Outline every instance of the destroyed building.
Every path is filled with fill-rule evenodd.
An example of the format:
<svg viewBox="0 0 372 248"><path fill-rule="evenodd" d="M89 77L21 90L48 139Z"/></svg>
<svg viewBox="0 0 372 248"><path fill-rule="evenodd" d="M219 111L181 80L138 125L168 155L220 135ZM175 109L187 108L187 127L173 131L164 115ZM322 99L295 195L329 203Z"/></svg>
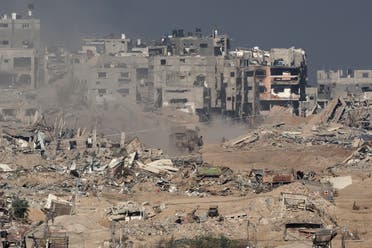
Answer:
<svg viewBox="0 0 372 248"><path fill-rule="evenodd" d="M0 21L0 82L1 88L35 88L42 77L42 62L41 58L42 50L40 35L40 20L33 17L32 11L34 6L30 5L27 15L23 16L16 13L9 15L5 14L1 16Z"/></svg>
<svg viewBox="0 0 372 248"><path fill-rule="evenodd" d="M80 52L70 54L64 48L54 47L43 48L40 36L40 20L33 17L33 5L29 5L28 14L23 17L15 13L2 16L0 24L0 83L2 88L11 89L35 89L62 79L75 83L74 89L84 89L82 99L88 106L95 107L99 106L107 108L124 102L139 103L147 109L170 108L198 115L201 120L208 120L213 112L235 118L245 119L271 109L275 105L291 107L294 113L299 114L300 102L306 100L307 63L304 50L292 48L287 49L277 48L266 51L257 48L232 50L230 39L226 34L220 34L216 29L209 35L204 35L199 27L193 32L186 32L182 29L177 29L157 40L144 42L139 38L135 41L122 34L118 36L113 34L105 37L84 39Z"/></svg>
<svg viewBox="0 0 372 248"><path fill-rule="evenodd" d="M212 35L208 36L203 36L202 32L200 28L196 28L195 33L191 32L185 34L183 29L173 30L171 35L167 36L161 39L161 44L167 46L167 55L180 56L196 55L205 56L223 56L227 54L230 48L230 42L229 37L225 34L219 34L218 30L214 30Z"/></svg>
<svg viewBox="0 0 372 248"><path fill-rule="evenodd" d="M353 98L361 100L367 100L372 98L372 70L352 70L348 69L346 72L342 70L332 70L328 71L322 70L317 71L318 97L318 101L321 106L323 106L330 100L338 98Z"/></svg>
<svg viewBox="0 0 372 248"><path fill-rule="evenodd" d="M23 120L29 123L34 116L38 109L35 104L30 104L28 101L32 94L28 91L39 87L43 79L43 52L40 35L40 20L33 16L33 6L29 4L27 14L23 16L17 13L5 14L0 16L0 93L1 97L0 106L0 119L4 121Z"/></svg>
<svg viewBox="0 0 372 248"><path fill-rule="evenodd" d="M73 56L73 63L72 67L73 71L73 77L74 83L82 85L87 89L85 100L93 106L96 105L102 106L115 101L119 101L124 98L128 99L132 102L135 102L137 97L137 88L146 83L148 67L148 59L143 56L113 56L104 54L102 55L97 54L93 55L93 51L88 46L84 52Z"/></svg>
<svg viewBox="0 0 372 248"><path fill-rule="evenodd" d="M193 106L199 115L208 117L211 112L216 112L236 117L245 117L258 114L260 110L269 110L272 105L290 106L298 113L299 102L305 100L305 90L307 79L307 65L305 52L301 49L273 49L269 51L263 51L258 48L230 51L230 42L227 35L219 35L217 30L209 37L203 37L200 33L184 35L182 30L173 34L170 38L171 42L169 55L154 59L154 86L163 94L161 98L167 107L171 103L188 107ZM160 90L157 81L163 82L167 89ZM190 101L190 95L197 96L195 101ZM206 53L206 49L211 46L213 48ZM169 86L176 87L178 89L169 89Z"/></svg>
<svg viewBox="0 0 372 248"><path fill-rule="evenodd" d="M69 64L70 66L70 54L67 50L62 47L52 46L53 47L48 47L45 49L44 62L44 80L45 84L51 84L66 77L71 70Z"/></svg>
<svg viewBox="0 0 372 248"><path fill-rule="evenodd" d="M121 34L121 37L117 37L116 38L114 34L108 36L101 39L84 39L83 42L84 42L84 46L90 47L94 47L97 53L102 54L114 56L116 56L119 54L123 54L128 53L131 49L131 39L127 38L125 34Z"/></svg>
<svg viewBox="0 0 372 248"><path fill-rule="evenodd" d="M252 49L237 49L234 53L234 55L242 59L243 63L249 65L252 69L247 73L257 82L259 94L259 102L261 111L265 111L270 110L272 106L276 105L283 106L292 107L295 113L298 114L299 105L301 101L305 101L306 97L307 71L307 63L305 51L301 49L289 48L290 49L274 48L269 51L260 50L257 46Z"/></svg>
<svg viewBox="0 0 372 248"><path fill-rule="evenodd" d="M183 30L174 30L171 35L167 35L160 40L144 43L140 39L134 43L123 34L119 37L112 36L100 39L85 39L83 47L79 53L73 55L73 68L74 82L82 84L87 88L86 100L91 105L109 105L109 102L120 102L123 97L144 105L149 108L171 108L198 115L202 121L208 119L213 112L239 118L244 118L255 115L264 110L270 110L271 106L278 105L292 107L294 112L298 114L299 102L305 100L305 90L307 77L306 58L305 52L301 49L273 49L269 51L264 51L257 48L231 51L228 35L220 35L217 30L210 36L203 36L199 28L195 33L189 33L185 34Z"/></svg>

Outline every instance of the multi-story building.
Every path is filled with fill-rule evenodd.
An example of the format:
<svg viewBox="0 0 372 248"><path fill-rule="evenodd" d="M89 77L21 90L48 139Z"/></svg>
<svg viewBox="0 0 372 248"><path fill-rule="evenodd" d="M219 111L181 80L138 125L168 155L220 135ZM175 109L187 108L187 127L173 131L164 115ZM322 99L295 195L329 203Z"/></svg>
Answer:
<svg viewBox="0 0 372 248"><path fill-rule="evenodd" d="M29 6L29 10L27 16L24 17L18 14L14 13L10 15L4 15L0 17L0 84L1 88L33 88L37 87L37 83L41 81L43 75L42 70L42 55L43 51L40 38L40 20L33 17L32 12L32 6Z"/></svg>
<svg viewBox="0 0 372 248"><path fill-rule="evenodd" d="M239 49L230 53L234 57L238 58L240 66L246 69L246 74L244 80L248 79L248 83L251 84L246 91L253 91L255 95L251 95L251 99L255 99L252 106L254 113L259 113L258 109L262 111L270 110L272 106L277 105L292 107L295 114L299 114L299 108L300 102L306 100L307 67L306 56L304 50L291 48L287 49L283 48L275 48L268 51L260 50L257 46L252 49ZM259 97L254 97L258 91Z"/></svg>
<svg viewBox="0 0 372 248"><path fill-rule="evenodd" d="M76 82L84 83L87 88L87 100L93 107L94 103L104 105L124 98L146 104L145 106L155 108L171 108L197 114L203 119L207 119L213 111L235 117L244 118L257 114L262 110L269 110L272 105L278 105L292 106L298 112L299 101L304 98L306 83L306 61L305 52L300 49L273 49L269 51L264 51L257 48L230 51L229 38L225 35L219 35L216 30L211 36L202 36L199 29L194 33L184 34L183 30L173 31L172 35L163 37L160 41L156 41L145 44L139 39L135 44L124 35L119 39L115 38L95 39L84 40L84 45L80 54L73 57L73 74Z"/></svg>
<svg viewBox="0 0 372 248"><path fill-rule="evenodd" d="M164 37L159 44L167 47L168 55L179 56L188 56L192 55L207 56L223 56L227 54L230 48L230 41L227 35L220 35L217 30L214 30L213 34L209 36L203 36L200 29L197 28L195 32L196 33L188 32L186 36L183 29L173 30L171 35Z"/></svg>
<svg viewBox="0 0 372 248"><path fill-rule="evenodd" d="M350 70L345 71L341 70L333 70L327 71L321 70L317 71L318 97L318 101L321 106L325 104L330 100L340 97L345 98L357 98L362 99L372 92L372 70Z"/></svg>
<svg viewBox="0 0 372 248"><path fill-rule="evenodd" d="M113 56L105 54L98 54L93 47L84 47L85 50L79 54L73 55L72 60L73 80L83 86L87 89L86 100L91 106L98 105L102 106L125 99L135 103L138 97L137 94L137 87L139 87L147 82L148 74L148 58L144 56L135 54L131 56Z"/></svg>
<svg viewBox="0 0 372 248"><path fill-rule="evenodd" d="M223 70L223 57L207 56L156 56L151 59L151 64L154 86L157 98L155 101L159 107L171 107L194 113L207 114L204 112L214 108L221 108L220 104L215 100L218 98L216 94L221 84L220 79L216 75Z"/></svg>

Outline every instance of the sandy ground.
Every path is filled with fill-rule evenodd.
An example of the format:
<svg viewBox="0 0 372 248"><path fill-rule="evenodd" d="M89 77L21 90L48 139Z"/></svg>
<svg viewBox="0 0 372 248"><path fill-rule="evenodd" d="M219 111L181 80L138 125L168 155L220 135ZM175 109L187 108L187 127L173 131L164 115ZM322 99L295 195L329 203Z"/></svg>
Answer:
<svg viewBox="0 0 372 248"><path fill-rule="evenodd" d="M320 171L329 166L342 161L352 153L349 150L335 146L324 145L322 146L294 146L276 147L272 146L258 147L254 147L246 151L236 150L226 150L219 144L214 144L208 145L203 149L203 159L209 163L227 166L235 170L250 170L253 168L280 169L291 169Z"/></svg>

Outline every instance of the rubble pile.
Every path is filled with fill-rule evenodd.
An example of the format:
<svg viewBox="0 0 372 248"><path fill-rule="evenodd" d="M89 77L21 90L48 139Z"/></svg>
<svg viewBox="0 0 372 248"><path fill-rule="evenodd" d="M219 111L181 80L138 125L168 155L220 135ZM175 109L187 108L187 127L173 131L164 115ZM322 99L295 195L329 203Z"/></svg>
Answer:
<svg viewBox="0 0 372 248"><path fill-rule="evenodd" d="M32 199L32 207L41 210L47 220L79 214L77 206L78 199L86 198L109 199L110 207L105 206L103 221L122 224L121 232L134 240L141 240L143 236L162 236L167 237L181 233L186 237L191 238L197 235L212 233L238 238L246 234L235 231L244 229L246 220L265 231L269 229L276 235L281 235L287 226L291 235L296 231L295 224L321 227L330 226L334 228L339 224L335 221L333 199L335 192L332 185L323 183L324 176L314 172L298 169L269 169L261 168L237 169L204 162L199 151L194 150L187 155L171 156L164 154L161 149L145 147L137 137L127 141L124 134L119 142L108 139L93 129L75 128L68 128L63 125L63 121L58 121L53 125L49 125L42 116L27 126L17 124L2 127L0 143L0 189L24 198ZM333 175L346 168L367 171L371 166L371 137L368 119L370 115L364 111L365 105L339 100L331 103L322 114L302 126L293 127L287 126L284 122L255 129L246 135L222 143L224 151L247 150L257 147L268 149L329 145L334 145L355 150L347 159L331 168ZM217 199L209 209L196 207L191 210L184 206L177 210L161 201L168 198L177 197L196 200ZM237 199L245 203L234 207L225 212L218 206L223 196L227 205ZM150 193L160 197L158 202L146 198ZM6 226L6 230L23 227L20 223ZM4 223L14 223L3 214ZM7 208L0 206L6 214Z"/></svg>
<svg viewBox="0 0 372 248"><path fill-rule="evenodd" d="M358 140L354 143L357 147L355 151L348 157L345 160L338 164L329 167L328 170L330 170L333 174L343 172L357 170L355 171L370 172L372 171L372 139L369 139L369 141L364 141Z"/></svg>
<svg viewBox="0 0 372 248"><path fill-rule="evenodd" d="M355 140L360 139L364 140L371 139L372 135L371 130L371 120L372 116L370 112L370 107L367 101L363 102L351 101L346 102L340 98L330 102L326 108L319 115L315 115L310 119L309 123L292 128L286 126L285 121L268 127L262 127L251 131L251 133L223 143L223 147L227 149L233 149L246 150L258 145L269 145L281 147L287 146L293 144L299 144L309 146L313 145L334 144L342 146L346 148L352 148Z"/></svg>
<svg viewBox="0 0 372 248"><path fill-rule="evenodd" d="M262 128L258 130L255 130L250 134L243 136L236 140L228 141L222 144L225 149L242 150L248 150L256 146L265 146L286 147L292 145L302 145L306 146L331 144L332 145L338 145L347 148L352 148L355 146L355 142L362 140L362 141L371 139L372 135L369 131L362 129L355 129L338 125L335 125L327 127L313 127L309 134L302 129L287 131L289 130L271 129L266 129Z"/></svg>
<svg viewBox="0 0 372 248"><path fill-rule="evenodd" d="M341 98L337 98L329 102L328 106L322 111L318 117L323 124L336 123L340 123L350 127L359 128L371 128L371 115L369 109L369 105L368 101L360 101L350 100L347 102Z"/></svg>
<svg viewBox="0 0 372 248"><path fill-rule="evenodd" d="M190 238L201 235L224 235L234 238L238 238L245 233L247 220L252 225L259 227L268 227L280 238L284 231L284 228L287 223L322 223L320 225L336 227L337 225L334 214L334 205L306 186L300 183L294 183L292 184L280 187L271 192L249 199L233 213L222 215L217 212L217 215L213 215L211 211L218 209L218 206L212 206L208 209L200 209L199 206L188 212L177 210L169 217L158 222L150 219L137 216L130 221L128 211L128 203L123 203L125 205L119 208L113 207L117 211L125 212L126 219L120 218L121 221L125 221L124 228L124 233L133 240L141 240L144 235L149 236L168 236L177 233L182 233L184 238ZM141 208L141 204L133 203L129 203L136 206L131 213ZM142 216L146 216L145 212Z"/></svg>
<svg viewBox="0 0 372 248"><path fill-rule="evenodd" d="M174 193L183 193L189 196L197 196L204 197L210 195L218 195L222 196L233 195L243 196L255 191L256 185L247 171L237 173L226 167L217 167L203 162L199 153L176 157L165 156L160 149L146 149L137 137L121 146L101 136L97 137L93 131L68 129L60 129L56 132L55 127L48 126L43 119L29 127L7 128L3 129L2 142L4 153L11 153L13 158L18 158L21 153L25 156L40 155L36 166L17 166L17 170L13 170L9 165L4 164L0 167L2 171L7 172L3 176L10 179L16 178L23 179L20 185L11 185L10 181L1 187L15 190L15 186L22 186L28 194L42 193L46 195L51 194L60 194L99 195L103 192L111 191L128 194L135 194L141 186L151 184L154 189Z"/></svg>
<svg viewBox="0 0 372 248"><path fill-rule="evenodd" d="M2 245L9 245L7 247L16 247L16 245L25 245L25 242L23 238L27 232L31 229L29 221L26 219L20 219L16 217L14 213L15 209L14 210L13 202L16 198L13 196L3 193L5 192L0 192L0 230Z"/></svg>

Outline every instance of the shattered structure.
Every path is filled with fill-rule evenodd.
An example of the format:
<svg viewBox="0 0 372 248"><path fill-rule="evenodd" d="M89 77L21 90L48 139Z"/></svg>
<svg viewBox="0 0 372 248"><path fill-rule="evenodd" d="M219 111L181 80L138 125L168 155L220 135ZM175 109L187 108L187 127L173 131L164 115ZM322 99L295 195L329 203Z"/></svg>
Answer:
<svg viewBox="0 0 372 248"><path fill-rule="evenodd" d="M323 70L317 71L318 97L318 102L322 106L330 100L338 98L354 98L360 100L372 100L372 70L349 70L345 71L341 70L335 70L325 71Z"/></svg>
<svg viewBox="0 0 372 248"><path fill-rule="evenodd" d="M84 50L80 53L72 56L73 65L72 66L74 83L81 85L87 90L85 97L85 101L93 106L100 106L109 105L116 101L119 102L126 99L134 103L138 97L137 94L137 88L147 83L148 71L148 59L142 55L128 56L111 56L111 55L95 53L95 48L91 47L83 47Z"/></svg>
<svg viewBox="0 0 372 248"><path fill-rule="evenodd" d="M69 53L65 49L57 47L43 48L40 38L40 20L34 18L32 14L33 7L31 4L26 18L16 14L2 16L0 24L0 84L2 88L21 89L25 88L30 89L40 88L44 85L49 85L62 80L74 82L73 88L84 89L83 102L93 108L98 107L108 108L124 101L137 102L149 110L154 109L171 108L198 115L201 120L208 120L213 112L243 119L257 115L261 111L270 110L273 105L291 106L294 113L299 114L299 102L305 100L307 73L305 52L301 49L274 49L264 51L257 48L232 50L229 37L225 34L219 34L216 29L212 35L204 36L199 28L186 34L182 29L173 30L171 34L163 36L160 40L144 42L140 39L134 41L123 34L119 36L112 35L102 38L84 39L82 49L77 53Z"/></svg>
<svg viewBox="0 0 372 248"><path fill-rule="evenodd" d="M0 18L0 88L35 88L39 82L42 82L42 55L43 53L40 36L40 20L33 17L32 12L33 6L29 6L29 10L27 16L22 16L16 13L12 13L11 15L2 15Z"/></svg>
<svg viewBox="0 0 372 248"><path fill-rule="evenodd" d="M257 90L259 93L259 105L261 111L269 110L275 105L291 107L293 108L294 113L298 114L300 102L306 100L307 70L307 63L305 51L301 49L289 48L290 49L274 48L269 51L260 50L257 46L249 50L238 50L232 53L240 59L240 64L248 65L249 70L245 74L249 83L250 79L254 81L253 86L257 85ZM248 85L248 92L252 86Z"/></svg>
<svg viewBox="0 0 372 248"><path fill-rule="evenodd" d="M231 51L228 35L219 35L217 30L210 36L203 36L199 28L195 33L184 34L183 30L176 30L170 35L164 37L159 41L150 42L146 44L139 39L135 44L123 34L121 38L88 39L84 40L84 46L79 54L74 55L73 64L74 81L87 87L88 92L86 99L92 105L108 105L123 98L143 104L148 108L157 109L165 107L191 113L198 114L201 120L208 119L213 112L241 118L257 115L262 110L268 110L275 105L290 106L298 113L299 102L304 100L307 75L305 52L301 49L273 49L269 51L262 51L257 48Z"/></svg>

